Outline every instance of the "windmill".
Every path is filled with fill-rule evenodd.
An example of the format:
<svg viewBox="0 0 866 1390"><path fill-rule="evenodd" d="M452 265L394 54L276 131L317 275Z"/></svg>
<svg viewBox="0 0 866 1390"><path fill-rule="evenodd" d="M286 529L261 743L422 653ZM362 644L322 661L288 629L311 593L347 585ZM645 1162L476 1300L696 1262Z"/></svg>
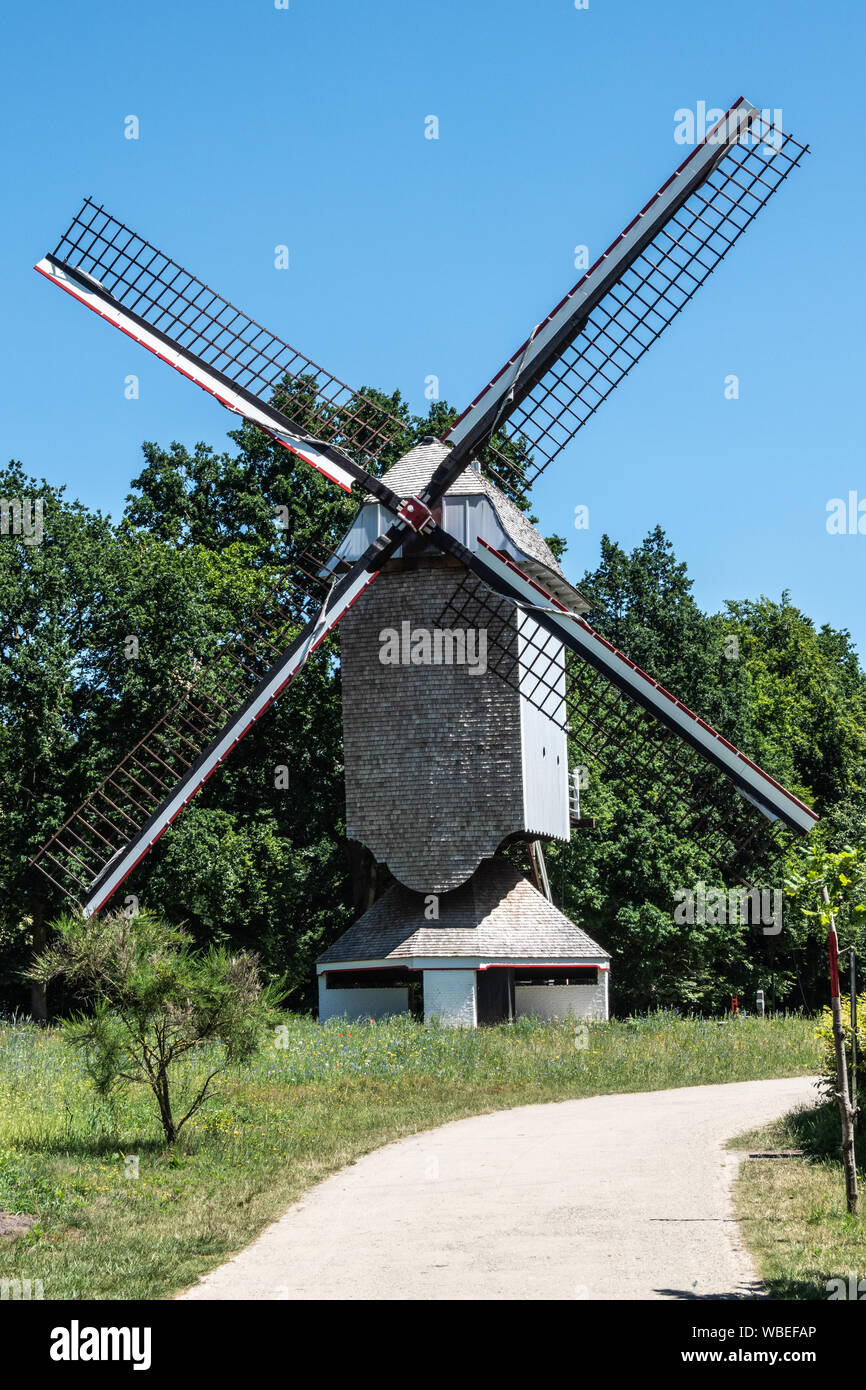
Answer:
<svg viewBox="0 0 866 1390"><path fill-rule="evenodd" d="M396 883L319 961L321 1016L407 1008L415 982L423 981L425 1014L468 1023L512 1015L529 999L536 1012L552 1011L538 991L554 980L557 1009L605 1013L608 956L549 902L541 841L568 839L577 808L569 805L568 747L655 797L651 810L709 849L727 873L743 880L813 826L816 814L596 632L581 614L588 609L518 505L539 473L555 459L693 296L807 150L741 97L568 293L548 314L441 438L424 440L379 477L379 460L400 435L400 421L270 333L88 198L39 271L347 492L361 493L355 521L334 554L314 556L304 568L317 604L300 631L287 615L261 618L228 640L219 661L188 683L181 698L53 835L32 861L88 915L101 909L249 729L290 685L327 635L341 622L348 831L391 867ZM531 842L535 887L497 853L515 838Z"/></svg>

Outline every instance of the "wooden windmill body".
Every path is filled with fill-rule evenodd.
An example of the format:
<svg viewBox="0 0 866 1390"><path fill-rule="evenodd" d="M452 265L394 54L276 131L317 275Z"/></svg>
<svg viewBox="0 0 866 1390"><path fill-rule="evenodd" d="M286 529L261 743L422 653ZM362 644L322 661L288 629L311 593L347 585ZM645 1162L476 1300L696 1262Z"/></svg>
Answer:
<svg viewBox="0 0 866 1390"><path fill-rule="evenodd" d="M340 627L347 832L388 868L398 884L319 959L320 1017L381 1015L407 1009L412 985L421 986L425 1015L456 1023L492 1022L527 1012L577 1016L606 1014L608 956L509 865L494 856L514 841L568 840L570 831L568 752L564 721L564 648L551 637L545 643L561 675L544 704L528 699L539 629L531 614L515 609L498 621L498 632L446 625L464 569L419 537L406 544L347 615ZM443 528L463 542L483 541L513 558L577 612L589 606L566 580L549 548L522 512L476 469L468 469L444 496L439 510ZM384 476L395 492L420 494L448 450L436 440L418 445ZM369 499L337 553L345 562L357 559L380 529L376 500ZM496 670L486 658L496 646Z"/></svg>

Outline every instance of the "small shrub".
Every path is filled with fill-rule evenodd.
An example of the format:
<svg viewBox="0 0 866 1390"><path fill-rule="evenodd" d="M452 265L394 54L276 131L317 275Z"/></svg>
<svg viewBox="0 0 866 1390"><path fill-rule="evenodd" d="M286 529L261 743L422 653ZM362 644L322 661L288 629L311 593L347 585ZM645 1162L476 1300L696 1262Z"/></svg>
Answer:
<svg viewBox="0 0 866 1390"><path fill-rule="evenodd" d="M831 1008L825 1005L815 1034L823 1043L822 1060L819 1089L829 1097L835 1097L837 1088L836 1059ZM857 1042L856 1088L858 1096L866 1099L866 994L857 998ZM840 1001L843 1025L845 1032L845 1050L850 1086L852 1078L852 1036L850 999L842 997Z"/></svg>
<svg viewBox="0 0 866 1390"><path fill-rule="evenodd" d="M276 987L262 987L255 956L248 953L232 954L220 947L194 952L189 934L145 910L129 920L122 912L100 920L67 914L52 924L60 937L37 959L29 978L46 985L61 975L89 1004L88 1011L64 1022L65 1039L84 1053L88 1075L104 1097L124 1083L145 1085L153 1091L167 1143L173 1144L184 1125L202 1106L216 1077L230 1066L252 1057L275 1002ZM208 1051L208 1071L181 1100L179 1119L173 1091L179 1060L206 1043L214 1045Z"/></svg>

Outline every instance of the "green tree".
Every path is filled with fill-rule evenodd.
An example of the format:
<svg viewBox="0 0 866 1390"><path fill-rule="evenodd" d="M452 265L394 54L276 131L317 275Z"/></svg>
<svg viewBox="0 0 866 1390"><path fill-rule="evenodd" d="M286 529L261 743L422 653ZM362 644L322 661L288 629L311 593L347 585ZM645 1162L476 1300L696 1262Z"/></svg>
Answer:
<svg viewBox="0 0 866 1390"><path fill-rule="evenodd" d="M28 861L92 787L177 698L183 681L198 660L207 659L261 596L267 579L228 561L218 566L212 553L199 544L183 552L143 531L135 532L64 498L64 490L27 476L17 463L0 472L0 496L38 496L43 506L42 542L28 545L22 536L0 537L0 943L4 967L0 975L0 996L7 1004L22 1005L20 978L14 975L32 948L43 945L45 918L63 899ZM44 1001L36 984L32 1003L36 1016L44 1016Z"/></svg>
<svg viewBox="0 0 866 1390"><path fill-rule="evenodd" d="M821 833L830 843L865 842L863 737L866 733L865 683L848 635L825 627L819 631L787 599L729 603L721 614L704 615L694 600L687 572L658 526L629 554L605 535L598 568L578 581L595 606L590 618L600 632L779 779L822 812ZM569 846L551 848L552 877L565 909L613 953L612 983L617 1010L657 1003L719 1010L731 995L747 997L773 977L779 999L816 1008L822 998L822 944L796 900L785 905L783 933L777 938L740 924L679 926L673 921L674 889L698 882L723 887L716 867L699 847L676 835L647 812L658 786L630 787L627 765L593 766L584 748L572 749L572 762L590 763L590 782L581 799L583 814L597 818L596 829L575 832ZM781 869L771 869L781 887Z"/></svg>
<svg viewBox="0 0 866 1390"><path fill-rule="evenodd" d="M835 1058L834 1077L824 1077L824 1088L837 1100L842 1130L841 1148L846 1182L847 1211L852 1215L858 1215L859 1201L855 1148L856 1090L856 1065L851 1050L851 1000L849 1006L846 1028L841 999L839 923L843 915L853 924L866 915L866 857L857 849L848 847L835 853L824 848L819 839L815 839L798 861L787 884L790 893L805 899L812 906L804 906L804 913L818 920L827 937L830 959L830 1013L829 1028L826 1007L819 1036L832 1037Z"/></svg>
<svg viewBox="0 0 866 1390"><path fill-rule="evenodd" d="M783 595L778 602L763 597L755 601L728 602L722 621L726 633L739 637L739 662L745 675L751 716L753 755L795 792L801 789L822 813L850 795L862 806L866 792L866 681L848 633L823 626L819 629Z"/></svg>

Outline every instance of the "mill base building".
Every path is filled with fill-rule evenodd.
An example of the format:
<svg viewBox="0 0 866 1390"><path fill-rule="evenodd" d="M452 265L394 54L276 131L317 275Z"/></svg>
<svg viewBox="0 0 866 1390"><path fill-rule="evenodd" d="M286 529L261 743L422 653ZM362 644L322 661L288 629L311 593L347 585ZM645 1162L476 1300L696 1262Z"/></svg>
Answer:
<svg viewBox="0 0 866 1390"><path fill-rule="evenodd" d="M355 1021L410 1012L430 1022L435 1016L445 1025L475 1027L532 1015L542 1018L605 1019L608 1014L609 955L555 907L508 861L499 856L483 861L469 880L458 888L436 895L419 893L396 883L317 960L320 1021L341 1017Z"/></svg>

